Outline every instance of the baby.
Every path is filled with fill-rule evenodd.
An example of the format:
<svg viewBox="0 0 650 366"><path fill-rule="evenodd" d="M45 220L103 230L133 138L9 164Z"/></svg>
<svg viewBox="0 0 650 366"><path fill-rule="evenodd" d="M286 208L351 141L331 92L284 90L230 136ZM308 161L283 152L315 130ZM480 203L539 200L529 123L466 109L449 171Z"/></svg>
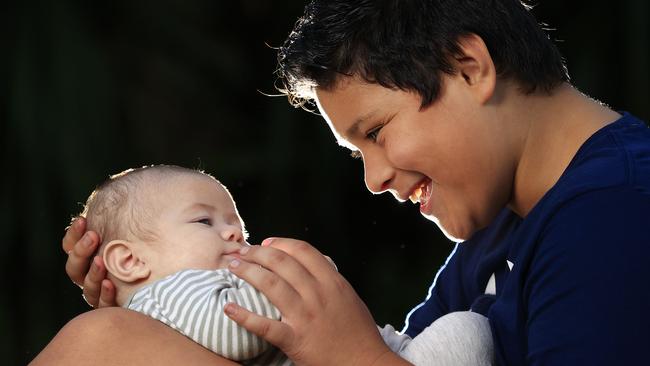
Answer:
<svg viewBox="0 0 650 366"><path fill-rule="evenodd" d="M230 301L264 316L279 320L280 314L264 295L226 269L242 247L248 245L243 222L227 189L213 177L203 172L176 166L158 165L128 170L112 176L91 194L81 215L86 218L89 230L97 231L103 241L98 254L102 256L110 279L116 287L116 301L120 306L143 313L164 323L219 355L247 365L293 365L284 354L264 340L239 326L224 314L223 308ZM441 317L414 339L395 332L391 325L379 330L391 349L416 365L490 365L492 361L492 340L487 319L479 314L460 312Z"/></svg>
<svg viewBox="0 0 650 366"><path fill-rule="evenodd" d="M128 170L112 176L89 196L82 215L87 219L88 229L96 231L104 241L98 252L103 257L108 273L108 278L115 284L117 305L148 315L164 323L207 348L227 358L250 365L292 365L287 357L261 338L240 327L224 314L223 307L231 301L250 310L274 319L280 319L280 313L265 296L244 281L234 276L226 268L246 242L246 232L233 200L226 188L210 175L182 167L160 165Z"/></svg>

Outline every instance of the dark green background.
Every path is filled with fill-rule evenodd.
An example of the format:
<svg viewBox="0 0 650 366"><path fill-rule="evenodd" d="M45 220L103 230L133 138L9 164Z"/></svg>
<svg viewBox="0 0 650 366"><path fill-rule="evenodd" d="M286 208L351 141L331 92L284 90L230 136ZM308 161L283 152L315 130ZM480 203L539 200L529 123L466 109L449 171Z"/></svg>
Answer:
<svg viewBox="0 0 650 366"><path fill-rule="evenodd" d="M279 46L302 11L303 1L257 0L235 1L106 1L24 0L0 4L2 35L0 121L1 175L0 184L0 255L3 283L0 305L0 358L3 364L24 364L34 357L69 319L87 309L78 289L66 278L60 241L69 218L79 211L89 192L111 173L146 164L167 163L203 168L219 177L232 191L255 244L270 235L304 238L331 256L367 303L379 324L391 323L401 328L405 312L424 298L428 286L452 245L410 204L399 204L387 196L374 197L363 188L361 162L349 158L347 152L337 146L320 117L290 107L285 98L263 96L274 92L275 51L268 46ZM575 86L619 110L631 111L649 120L649 6L645 0L597 1L541 1L535 12L540 20L557 29L551 33L565 55Z"/></svg>

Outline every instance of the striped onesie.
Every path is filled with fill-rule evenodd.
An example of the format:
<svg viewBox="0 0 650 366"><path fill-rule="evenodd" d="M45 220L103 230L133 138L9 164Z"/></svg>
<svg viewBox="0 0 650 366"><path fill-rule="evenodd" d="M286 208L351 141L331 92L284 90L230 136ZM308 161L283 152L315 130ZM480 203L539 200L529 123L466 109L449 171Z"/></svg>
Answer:
<svg viewBox="0 0 650 366"><path fill-rule="evenodd" d="M273 306L265 296L246 282L225 269L216 270L183 270L146 286L136 291L123 307L142 313L160 321L221 356L248 365L289 365L293 364L282 352L261 338L239 326L224 314L223 309L227 303L233 302L255 313L274 319L280 319L280 314L277 308Z"/></svg>

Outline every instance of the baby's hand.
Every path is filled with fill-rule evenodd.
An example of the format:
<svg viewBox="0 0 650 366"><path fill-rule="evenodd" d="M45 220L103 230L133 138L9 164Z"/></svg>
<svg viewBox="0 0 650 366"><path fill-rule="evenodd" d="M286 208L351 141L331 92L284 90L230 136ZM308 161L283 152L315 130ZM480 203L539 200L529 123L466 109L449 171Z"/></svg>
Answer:
<svg viewBox="0 0 650 366"><path fill-rule="evenodd" d="M98 234L92 231L86 231L86 222L84 218L79 217L74 220L66 231L65 235L62 241L63 250L69 255L66 264L66 272L73 282L83 289L83 296L86 302L94 308L112 306L116 306L114 286L110 280L106 279L106 270L101 257L92 257L99 245L100 241Z"/></svg>

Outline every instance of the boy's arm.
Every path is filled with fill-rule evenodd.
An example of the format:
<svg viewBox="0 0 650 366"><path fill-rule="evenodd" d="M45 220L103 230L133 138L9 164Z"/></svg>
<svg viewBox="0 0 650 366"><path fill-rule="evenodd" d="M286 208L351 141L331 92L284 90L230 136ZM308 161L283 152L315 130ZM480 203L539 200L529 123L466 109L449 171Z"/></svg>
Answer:
<svg viewBox="0 0 650 366"><path fill-rule="evenodd" d="M238 278L226 270L209 271L197 270L190 270L177 273L151 286L143 296L135 297L129 308L146 314L166 324L216 353L230 359L240 361L254 358L270 348L269 343L241 327L224 315L224 305L233 302L251 311L269 318L279 320L281 315L265 296L244 281Z"/></svg>

